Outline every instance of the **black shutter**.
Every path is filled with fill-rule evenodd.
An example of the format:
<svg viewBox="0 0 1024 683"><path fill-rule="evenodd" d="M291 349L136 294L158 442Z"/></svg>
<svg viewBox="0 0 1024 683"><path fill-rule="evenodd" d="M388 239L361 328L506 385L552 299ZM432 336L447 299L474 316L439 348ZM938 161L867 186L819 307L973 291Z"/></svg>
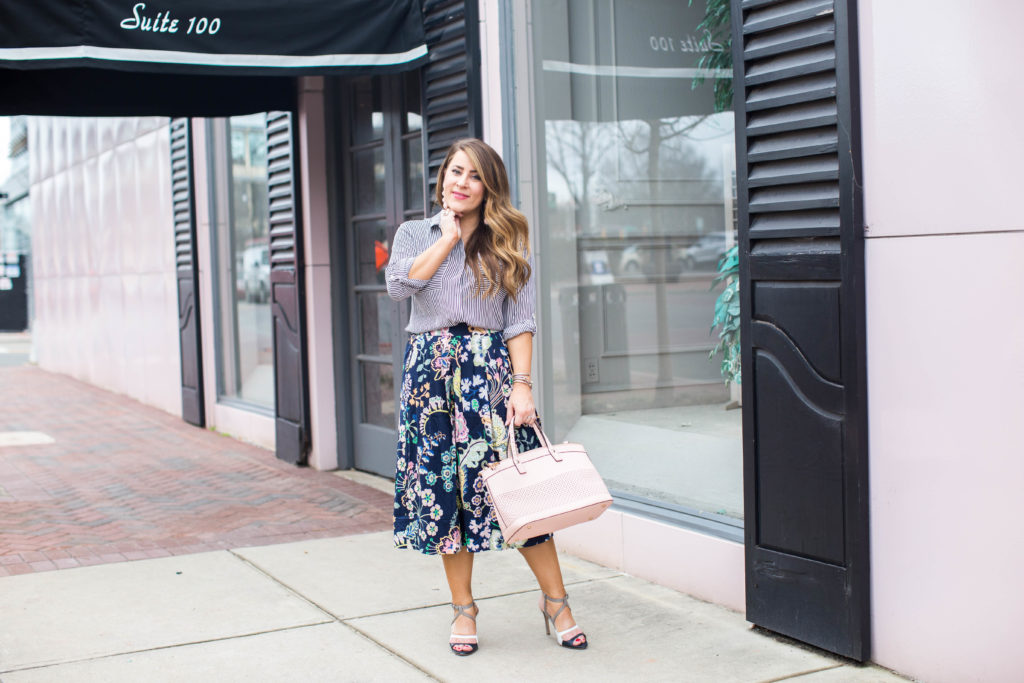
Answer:
<svg viewBox="0 0 1024 683"><path fill-rule="evenodd" d="M298 166L293 114L288 112L270 112L267 116L267 138L270 269L276 399L276 454L278 458L296 464L305 464L309 443L308 387L305 348L301 207L298 194Z"/></svg>
<svg viewBox="0 0 1024 683"><path fill-rule="evenodd" d="M476 0L424 0L424 21L428 50L428 61L422 69L423 110L426 143L424 147L428 205L432 201L437 173L448 147L457 139L465 137L480 137L482 133L481 89L479 73L480 58L478 9Z"/></svg>
<svg viewBox="0 0 1024 683"><path fill-rule="evenodd" d="M854 0L732 0L741 268L747 619L753 623L860 661L869 657L869 576L863 230Z"/></svg>
<svg viewBox="0 0 1024 683"><path fill-rule="evenodd" d="M196 231L191 144L191 121L186 117L171 120L170 131L170 153L176 272L179 313L179 332L181 363L182 409L183 420L197 426L205 426L200 322L198 288L198 271L196 255Z"/></svg>

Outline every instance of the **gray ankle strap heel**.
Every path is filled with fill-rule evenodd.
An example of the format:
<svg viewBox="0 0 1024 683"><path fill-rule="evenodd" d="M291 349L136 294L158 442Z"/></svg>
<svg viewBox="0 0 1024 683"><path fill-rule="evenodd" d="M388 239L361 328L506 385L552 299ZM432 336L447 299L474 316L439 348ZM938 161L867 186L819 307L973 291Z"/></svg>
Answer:
<svg viewBox="0 0 1024 683"><path fill-rule="evenodd" d="M466 656L478 651L478 639L476 635L466 635L451 633L449 645L453 653L459 656ZM459 605L451 603L456 612L452 620L452 625L457 620L459 616L464 616L476 623L476 616L467 610L476 609L478 614L479 610L474 601L466 605ZM467 646L470 649L462 650L456 649L456 645Z"/></svg>
<svg viewBox="0 0 1024 683"><path fill-rule="evenodd" d="M588 644L586 636L575 624L560 632L556 629L555 620L568 606L568 595L562 598L553 598L542 592L545 602L541 605L541 609L545 622L546 635L551 635L552 628L555 628L556 639L562 646L570 649L581 650L586 649ZM546 611L546 602L562 603L553 616ZM564 636L575 630L580 630L577 635L569 639L564 639ZM582 638L582 642L578 642Z"/></svg>

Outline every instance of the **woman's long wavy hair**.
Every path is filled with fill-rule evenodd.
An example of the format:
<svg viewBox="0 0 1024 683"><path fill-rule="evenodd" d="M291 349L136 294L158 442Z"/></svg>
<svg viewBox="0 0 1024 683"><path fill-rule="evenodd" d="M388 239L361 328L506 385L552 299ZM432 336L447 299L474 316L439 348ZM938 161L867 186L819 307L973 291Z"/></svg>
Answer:
<svg viewBox="0 0 1024 683"><path fill-rule="evenodd" d="M508 179L504 163L494 149L479 139L467 138L458 140L452 144L438 172L435 196L436 203L443 206L443 181L449 165L456 152L463 151L477 171L485 190L480 209L480 222L466 246L466 265L480 262L481 268L472 269L477 285L475 293L485 298L496 296L502 286L514 300L529 279L531 268L524 254L529 255L528 222L525 216L511 205Z"/></svg>

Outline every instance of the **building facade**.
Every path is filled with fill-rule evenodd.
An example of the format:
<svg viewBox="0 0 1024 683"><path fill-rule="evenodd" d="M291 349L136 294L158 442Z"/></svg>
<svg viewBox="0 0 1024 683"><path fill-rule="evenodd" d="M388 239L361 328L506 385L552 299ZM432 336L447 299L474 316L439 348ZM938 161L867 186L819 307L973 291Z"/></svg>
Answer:
<svg viewBox="0 0 1024 683"><path fill-rule="evenodd" d="M29 181L29 159L27 143L27 121L25 116L9 118L9 142L8 149L0 151L9 161L7 178L0 178L0 331L20 332L28 328L32 302L30 204L28 197Z"/></svg>
<svg viewBox="0 0 1024 683"><path fill-rule="evenodd" d="M408 310L387 297L382 273L397 224L436 211L430 199L440 153L459 135L478 135L504 154L518 203L529 219L539 282L535 369L539 409L552 439L583 441L616 497L616 505L596 521L558 534L562 549L746 613L751 621L928 681L1018 680L1024 659L1011 640L1024 600L1014 569L1022 558L1010 521L1020 514L1024 443L1012 426L1024 407L1024 320L1002 299L1024 289L1016 261L1024 255L1024 224L1001 198L1019 175L1008 117L1024 94L1010 72L1018 51L1010 34L1024 10L993 1L973 6L823 0L733 3L731 25L698 4L647 0L642 11L616 0L426 2L429 62L401 73L297 78L295 109L217 118L29 118L36 352L40 365L115 390L321 470L352 468L392 477L397 395ZM739 256L744 345L742 382L717 346L716 306L730 317L719 262L735 246ZM830 609L848 645L801 636L799 617L834 599L808 584L836 576L849 601ZM807 534L783 534L790 521Z"/></svg>

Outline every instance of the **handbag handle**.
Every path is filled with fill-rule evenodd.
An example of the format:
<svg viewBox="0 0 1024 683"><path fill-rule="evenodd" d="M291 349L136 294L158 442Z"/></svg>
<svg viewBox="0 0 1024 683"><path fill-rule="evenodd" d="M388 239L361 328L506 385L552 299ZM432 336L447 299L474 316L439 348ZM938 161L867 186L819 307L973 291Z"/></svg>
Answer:
<svg viewBox="0 0 1024 683"><path fill-rule="evenodd" d="M540 427L540 419L538 415L532 425L531 425L538 437L543 447L554 460L561 462L561 459L556 454L549 439ZM515 425L513 423L509 425L508 436L508 451L512 459L517 470L521 474L525 473L520 466L518 449L515 441Z"/></svg>

